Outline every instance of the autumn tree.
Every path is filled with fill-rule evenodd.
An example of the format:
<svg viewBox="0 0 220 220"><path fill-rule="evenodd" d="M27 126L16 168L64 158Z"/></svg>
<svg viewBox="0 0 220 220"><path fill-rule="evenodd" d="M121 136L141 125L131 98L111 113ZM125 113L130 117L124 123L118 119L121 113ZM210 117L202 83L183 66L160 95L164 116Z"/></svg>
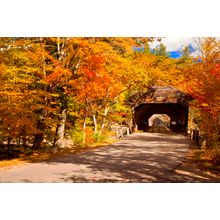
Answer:
<svg viewBox="0 0 220 220"><path fill-rule="evenodd" d="M23 136L23 144L26 145L26 135L32 135L38 132L36 125L36 116L33 112L36 105L37 100L41 100L41 94L37 93L30 89L34 83L35 78L36 74L36 69L30 69L30 60L26 56L27 46L22 39L18 38L8 38L6 39L1 39L1 74L2 82L0 90L1 90L1 97L2 97L0 105L1 113L1 120L2 128L5 134L9 139L18 137Z"/></svg>
<svg viewBox="0 0 220 220"><path fill-rule="evenodd" d="M160 43L157 47L153 49L153 54L157 56L166 57L168 57L168 53L166 49L166 46L164 44Z"/></svg>
<svg viewBox="0 0 220 220"><path fill-rule="evenodd" d="M201 130L201 133L206 136L210 145L217 145L219 140L220 130L219 131L220 123L219 119L220 109L219 110L220 102L220 87L219 74L220 74L218 66L219 60L220 43L218 39L214 38L207 38L201 39L200 52L200 59L196 58L193 64L186 67L184 73L187 79L187 85L185 89L194 97L195 101L194 106L198 111L197 123Z"/></svg>
<svg viewBox="0 0 220 220"><path fill-rule="evenodd" d="M86 53L83 58L87 57L86 62L82 61L78 70L79 78L75 82L77 90L77 97L78 101L82 102L84 107L83 126L84 136L85 138L86 118L91 117L93 121L94 129L94 135L97 137L102 134L104 128L106 123L106 119L109 112L120 94L132 87L136 80L136 84L144 79L137 81L137 73L136 78L134 77L135 73L134 68L129 67L134 64L132 62L132 57L134 53L132 49L132 45L135 45L135 39L131 39L119 38L115 39L107 38L98 38L94 39L92 38L89 46L90 50L90 54Z"/></svg>
<svg viewBox="0 0 220 220"><path fill-rule="evenodd" d="M94 132L95 136L101 135L107 123L108 114L112 111L119 98L121 103L123 103L122 99L124 93L140 89L149 84L149 69L141 65L137 61L133 46L139 46L143 47L152 38L65 38L59 37L55 38L1 38L1 86L0 90L2 94L1 101L1 134L10 138L22 136L24 145L26 136L33 136L33 148L40 148L44 139L47 145L49 144L59 148L65 145L64 140L67 133L65 128L69 129L78 121L82 122L84 131L85 130L87 118L92 119Z"/></svg>

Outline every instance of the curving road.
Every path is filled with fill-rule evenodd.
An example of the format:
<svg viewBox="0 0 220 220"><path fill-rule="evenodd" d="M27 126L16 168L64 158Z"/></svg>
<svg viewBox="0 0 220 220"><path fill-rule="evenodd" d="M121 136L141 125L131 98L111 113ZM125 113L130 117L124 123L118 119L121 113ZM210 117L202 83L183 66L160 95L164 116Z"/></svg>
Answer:
<svg viewBox="0 0 220 220"><path fill-rule="evenodd" d="M123 182L121 183L131 182L209 182L209 178L207 176L203 176L190 173L188 171L180 172L174 172L174 169L178 167L184 161L190 145L190 141L184 136L171 133L136 133L116 143L85 152L55 158L43 162L31 163L5 171L0 171L0 182L48 182L81 182Z"/></svg>

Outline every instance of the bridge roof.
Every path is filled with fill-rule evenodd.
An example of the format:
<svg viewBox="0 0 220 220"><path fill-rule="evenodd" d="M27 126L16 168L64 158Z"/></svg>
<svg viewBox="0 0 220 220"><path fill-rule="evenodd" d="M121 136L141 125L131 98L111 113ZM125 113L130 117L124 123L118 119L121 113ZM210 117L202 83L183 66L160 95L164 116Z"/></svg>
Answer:
<svg viewBox="0 0 220 220"><path fill-rule="evenodd" d="M152 86L147 92L143 93L136 93L129 98L129 102L131 105L136 107L137 106L141 104L148 103L175 103L186 104L189 102L188 101L192 100L192 97L191 97L185 93L171 86Z"/></svg>

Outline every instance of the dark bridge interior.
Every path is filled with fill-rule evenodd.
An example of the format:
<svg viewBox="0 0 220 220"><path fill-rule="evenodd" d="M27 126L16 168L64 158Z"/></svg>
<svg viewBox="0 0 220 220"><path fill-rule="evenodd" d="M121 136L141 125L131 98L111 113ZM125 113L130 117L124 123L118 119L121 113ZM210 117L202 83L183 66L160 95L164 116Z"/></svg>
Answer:
<svg viewBox="0 0 220 220"><path fill-rule="evenodd" d="M149 127L149 123L148 120L152 115L157 114L167 114L170 118L170 129L177 132L185 132L187 127L188 117L188 105L184 105L179 103L143 103L135 108L134 111L134 119L138 130L148 131Z"/></svg>

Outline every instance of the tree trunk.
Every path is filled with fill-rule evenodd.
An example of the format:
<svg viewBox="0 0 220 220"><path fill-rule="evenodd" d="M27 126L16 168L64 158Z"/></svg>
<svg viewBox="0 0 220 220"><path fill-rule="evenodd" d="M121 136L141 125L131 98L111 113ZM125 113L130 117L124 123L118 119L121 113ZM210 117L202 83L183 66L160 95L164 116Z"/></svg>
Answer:
<svg viewBox="0 0 220 220"><path fill-rule="evenodd" d="M83 138L82 143L83 141L83 147L86 143L86 117L84 118L83 129Z"/></svg>
<svg viewBox="0 0 220 220"><path fill-rule="evenodd" d="M65 128L65 124L67 115L66 111L68 110L64 109L63 108L61 115L60 123L58 124L57 133L57 138L55 146L58 148L63 148L64 146L64 142Z"/></svg>
<svg viewBox="0 0 220 220"><path fill-rule="evenodd" d="M58 127L57 125L54 137L53 145L53 149L56 145L57 137Z"/></svg>
<svg viewBox="0 0 220 220"><path fill-rule="evenodd" d="M7 158L10 159L10 140L12 139L8 138L7 149Z"/></svg>
<svg viewBox="0 0 220 220"><path fill-rule="evenodd" d="M93 113L93 117L94 127L94 134L97 134L97 121L95 113Z"/></svg>
<svg viewBox="0 0 220 220"><path fill-rule="evenodd" d="M34 142L33 143L32 147L33 149L37 149L41 147L41 144L43 140L43 132L45 128L45 124L41 121L39 120L37 124L37 129L41 130L41 132L37 134L35 134Z"/></svg>
<svg viewBox="0 0 220 220"><path fill-rule="evenodd" d="M60 44L60 37L57 37L57 58L59 61L60 57L60 51L61 53Z"/></svg>
<svg viewBox="0 0 220 220"><path fill-rule="evenodd" d="M104 128L105 127L106 117L108 113L109 109L109 107L106 107L104 113L102 124L99 132L99 135L101 135Z"/></svg>
<svg viewBox="0 0 220 220"><path fill-rule="evenodd" d="M21 139L20 135L17 139L17 145L20 146Z"/></svg>
<svg viewBox="0 0 220 220"><path fill-rule="evenodd" d="M33 149L37 149L41 147L41 144L43 140L43 131L42 133L36 134L35 135L34 142L32 147Z"/></svg>
<svg viewBox="0 0 220 220"><path fill-rule="evenodd" d="M26 144L27 141L25 133L23 136L23 146L26 147L27 147L27 142Z"/></svg>
<svg viewBox="0 0 220 220"><path fill-rule="evenodd" d="M7 142L8 147L9 146L11 142L12 138L8 137Z"/></svg>
<svg viewBox="0 0 220 220"><path fill-rule="evenodd" d="M42 53L42 66L43 76L45 79L46 75L46 68L45 57ZM43 39L41 36L40 41L41 45L41 49L43 52L44 48L43 43ZM45 87L46 89L46 86Z"/></svg>
<svg viewBox="0 0 220 220"><path fill-rule="evenodd" d="M135 112L134 108L131 109L132 116L131 121L132 119L131 128L131 132L135 132L138 131L138 125L136 123L135 116L134 118Z"/></svg>

